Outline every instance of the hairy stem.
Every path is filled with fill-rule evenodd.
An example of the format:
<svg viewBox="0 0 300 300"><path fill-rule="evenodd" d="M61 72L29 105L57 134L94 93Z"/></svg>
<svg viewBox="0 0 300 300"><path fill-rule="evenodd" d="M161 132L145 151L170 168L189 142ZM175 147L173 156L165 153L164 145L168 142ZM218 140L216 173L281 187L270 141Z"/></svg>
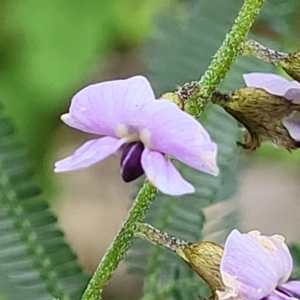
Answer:
<svg viewBox="0 0 300 300"><path fill-rule="evenodd" d="M138 223L143 221L146 211L155 197L157 190L150 184L146 182L139 192L131 208L125 221L113 242L102 259L89 284L81 300L97 300L101 299L101 295L104 288L107 284L122 258L129 247L135 235Z"/></svg>
<svg viewBox="0 0 300 300"><path fill-rule="evenodd" d="M274 50L268 48L253 40L248 40L244 43L243 48L243 54L246 55L250 55L255 57L268 63L270 63L276 66L282 66L282 65L286 59L288 59L289 55L287 53L281 52Z"/></svg>
<svg viewBox="0 0 300 300"><path fill-rule="evenodd" d="M242 51L241 46L245 40L246 36L259 12L264 0L245 0L243 5L239 12L239 13L230 32L226 35L225 39L215 55L211 63L202 77L199 82L201 89L200 96L195 99L191 99L187 109L190 114L195 115L199 115L203 108L207 103L210 96L217 86L224 78L238 54Z"/></svg>
<svg viewBox="0 0 300 300"><path fill-rule="evenodd" d="M259 59L272 64L279 67L283 68L286 72L289 75L295 80L299 82L300 80L300 50L292 53L285 53L270 49L253 40L249 40L244 43L243 48L243 55L251 55Z"/></svg>
<svg viewBox="0 0 300 300"><path fill-rule="evenodd" d="M200 97L190 99L187 110L192 115L197 116L201 113L211 94L215 88L225 76L236 57L241 50L241 44L243 43L248 32L257 15L264 0L246 0L240 11L230 32L226 37L220 48L217 52L211 64L199 82L201 89ZM154 198L156 194L156 189L148 183L145 183L137 196L131 209L122 227L100 263L81 300L99 300L104 289L125 253L130 246L136 232L138 223L143 221L146 211Z"/></svg>

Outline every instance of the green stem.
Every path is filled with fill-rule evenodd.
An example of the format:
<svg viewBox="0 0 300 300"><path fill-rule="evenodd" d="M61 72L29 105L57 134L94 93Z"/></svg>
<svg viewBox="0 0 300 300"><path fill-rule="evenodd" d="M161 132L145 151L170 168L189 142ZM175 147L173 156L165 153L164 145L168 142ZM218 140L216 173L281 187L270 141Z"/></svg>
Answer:
<svg viewBox="0 0 300 300"><path fill-rule="evenodd" d="M300 82L300 50L292 53L285 53L270 49L253 40L249 40L244 43L243 48L243 55L251 55L257 58L266 62L282 68L289 75L296 81Z"/></svg>
<svg viewBox="0 0 300 300"><path fill-rule="evenodd" d="M155 197L157 190L150 184L146 182L139 192L131 208L125 221L110 247L102 259L89 284L81 300L97 300L101 299L101 295L104 288L107 284L122 258L129 247L135 235L138 223L143 221L146 211Z"/></svg>
<svg viewBox="0 0 300 300"><path fill-rule="evenodd" d="M230 32L226 37L220 48L217 52L211 64L199 82L201 89L200 97L193 98L189 101L188 112L192 115L196 116L200 114L208 100L211 94L224 77L238 54L241 50L241 44L243 43L248 32L257 15L264 0L246 0L240 11ZM122 227L115 238L112 244L102 259L81 300L97 300L101 299L101 295L104 288L107 284L122 258L129 247L134 237L137 227L137 223L143 221L146 211L155 197L156 193L156 189L148 183L145 183L137 196L131 209Z"/></svg>
<svg viewBox="0 0 300 300"><path fill-rule="evenodd" d="M199 115L202 109L207 103L210 96L217 86L224 78L238 54L241 52L241 46L245 40L246 36L259 12L264 0L245 0L243 5L239 12L239 13L230 32L226 35L225 39L215 55L214 58L199 82L201 89L200 97L198 97L189 101L188 112L194 115Z"/></svg>
<svg viewBox="0 0 300 300"><path fill-rule="evenodd" d="M243 54L246 55L250 55L255 57L268 63L270 63L276 66L282 67L283 66L284 68L284 62L289 58L289 54L270 49L253 40L246 40L243 46Z"/></svg>

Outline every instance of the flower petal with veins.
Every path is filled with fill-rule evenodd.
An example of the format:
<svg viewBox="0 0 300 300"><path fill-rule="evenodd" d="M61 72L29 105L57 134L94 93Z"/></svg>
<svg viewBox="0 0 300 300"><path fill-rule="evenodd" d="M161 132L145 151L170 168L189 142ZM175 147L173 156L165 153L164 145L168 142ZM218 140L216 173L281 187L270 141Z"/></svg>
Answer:
<svg viewBox="0 0 300 300"><path fill-rule="evenodd" d="M145 77L139 76L135 76L131 78L123 80L116 80L108 82L97 83L86 87L80 91L73 97L68 117L62 119L68 125L79 130L90 133L115 137L121 137L116 134L117 126L124 125L130 127L130 125L134 126L137 118L139 118L139 110L142 105L150 101L154 101L155 97L149 82Z"/></svg>
<svg viewBox="0 0 300 300"><path fill-rule="evenodd" d="M247 234L242 234L237 230L233 230L226 240L223 257L221 263L221 272L224 283L227 287L235 290L238 296L231 299L244 299L259 300L271 294L276 288L280 284L286 281L290 275L292 270L292 258L282 238L278 236L269 237L260 235L258 232L251 232ZM221 292L221 299L228 299L227 295ZM234 278L234 286L232 284L233 280ZM226 281L226 278L231 279Z"/></svg>
<svg viewBox="0 0 300 300"><path fill-rule="evenodd" d="M173 103L166 100L159 100L154 102L150 102L143 106L140 111L140 117L138 125L140 132L146 129L149 134L145 136L143 141L146 147L159 152L167 154L196 169L214 175L218 175L218 170L216 158L217 150L217 145L212 142L208 133L196 119L181 110Z"/></svg>
<svg viewBox="0 0 300 300"><path fill-rule="evenodd" d="M243 77L247 86L250 87L260 88L263 89L269 93L274 95L281 96L296 103L300 103L300 84L296 81L290 81L278 75L269 73L257 73L253 72L255 73L244 74Z"/></svg>
<svg viewBox="0 0 300 300"><path fill-rule="evenodd" d="M84 168L102 160L117 151L124 144L128 145L122 148L123 154L121 158L121 174L124 180L128 182L135 179L145 173L149 180L161 191L170 195L181 195L194 192L193 186L183 179L172 163L166 160L165 155L169 155L194 168L213 175L218 175L217 158L217 145L211 141L210 136L196 119L179 109L175 104L165 100L155 100L154 93L147 79L142 76L135 76L125 80L115 80L91 85L81 90L73 97L69 113L63 115L62 120L71 127L84 132L106 136L100 139L88 142L81 147L71 156L56 163L55 171L60 172Z"/></svg>
<svg viewBox="0 0 300 300"><path fill-rule="evenodd" d="M64 172L69 171L86 168L94 164L103 160L114 153L127 141L123 139L118 139L110 137L103 137L103 138L91 140L87 142L77 149L74 154L55 163L55 172Z"/></svg>
<svg viewBox="0 0 300 300"><path fill-rule="evenodd" d="M150 182L162 192L169 195L177 196L194 192L194 187L183 178L178 171L171 162L166 159L161 153L147 149L144 149L141 160L142 166L147 177Z"/></svg>

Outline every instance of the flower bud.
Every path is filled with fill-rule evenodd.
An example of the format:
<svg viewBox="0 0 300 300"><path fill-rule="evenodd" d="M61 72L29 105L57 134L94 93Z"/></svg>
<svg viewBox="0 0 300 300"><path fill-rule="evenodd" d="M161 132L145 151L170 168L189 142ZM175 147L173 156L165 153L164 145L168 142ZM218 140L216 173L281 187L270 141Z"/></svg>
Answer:
<svg viewBox="0 0 300 300"><path fill-rule="evenodd" d="M194 243L188 242L177 238L159 230L148 224L143 223L139 223L136 235L139 237L146 239L154 244L163 246L168 249L173 251L179 256L203 279L209 286L213 294L213 299L217 299L216 291L224 291L224 285L222 281L220 269L220 265L223 253L223 248L215 243L203 241L205 242Z"/></svg>
<svg viewBox="0 0 300 300"><path fill-rule="evenodd" d="M300 105L296 102L286 99L285 97L272 94L261 88L250 87L246 87L237 90L230 96L215 92L212 98L212 102L221 106L239 122L245 129L245 136L243 142L238 142L238 144L247 150L252 151L260 147L261 142L265 141L288 150L297 149L300 145L298 137L297 129L295 129L297 124L292 128L287 123L299 123L295 117L300 110Z"/></svg>
<svg viewBox="0 0 300 300"><path fill-rule="evenodd" d="M220 269L220 265L223 253L223 248L215 243L209 242L205 242L194 243L188 244L181 248L177 248L175 251L204 281L208 284L212 291L214 296L216 295L216 291L220 291L224 290L224 286L221 275Z"/></svg>

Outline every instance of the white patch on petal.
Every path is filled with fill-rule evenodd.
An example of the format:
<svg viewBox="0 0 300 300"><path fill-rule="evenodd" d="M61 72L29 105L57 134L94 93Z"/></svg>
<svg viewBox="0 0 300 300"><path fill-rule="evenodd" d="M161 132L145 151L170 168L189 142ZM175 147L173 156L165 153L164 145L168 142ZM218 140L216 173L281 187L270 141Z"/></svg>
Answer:
<svg viewBox="0 0 300 300"><path fill-rule="evenodd" d="M118 124L116 128L115 132L118 138L126 139L127 144L128 143L140 140L138 135L137 134L133 134L129 132L128 127L124 124Z"/></svg>
<svg viewBox="0 0 300 300"><path fill-rule="evenodd" d="M205 136L204 136L202 131L198 130L196 130L196 134L194 135L196 135L196 139L200 142L207 140Z"/></svg>
<svg viewBox="0 0 300 300"><path fill-rule="evenodd" d="M151 138L151 132L147 129L146 128L144 129L140 132L140 140L144 145L146 148L151 149L152 149Z"/></svg>
<svg viewBox="0 0 300 300"><path fill-rule="evenodd" d="M115 134L116 132L117 137L121 138L125 138L129 136L129 134L128 127L124 124L118 124L116 127Z"/></svg>
<svg viewBox="0 0 300 300"><path fill-rule="evenodd" d="M205 163L211 170L215 171L216 175L218 175L219 171L219 170L216 164L217 156L217 152L214 152L211 151L207 152L202 152L201 155L201 159L205 161Z"/></svg>
<svg viewBox="0 0 300 300"><path fill-rule="evenodd" d="M270 237L274 239L288 252L289 252L289 250L285 242L285 238L283 236L279 235L274 235Z"/></svg>
<svg viewBox="0 0 300 300"><path fill-rule="evenodd" d="M248 233L251 236L255 238L255 239L262 247L270 252L276 252L277 250L277 249L276 245L272 242L270 238L266 236L262 236L260 232L256 230Z"/></svg>
<svg viewBox="0 0 300 300"><path fill-rule="evenodd" d="M65 113L67 114L60 115L62 116L60 117L62 121L67 121L73 119L69 113Z"/></svg>
<svg viewBox="0 0 300 300"><path fill-rule="evenodd" d="M69 113L67 113L62 115L61 116L61 120L67 124L70 125L68 124L72 125L73 124L76 128L76 124L82 128L86 128L86 126L80 122Z"/></svg>
<svg viewBox="0 0 300 300"><path fill-rule="evenodd" d="M242 300L243 298L239 294L239 290L240 284L237 280L236 277L234 277L224 272L222 272L222 279L225 286L225 290L223 291L216 291L219 300Z"/></svg>

